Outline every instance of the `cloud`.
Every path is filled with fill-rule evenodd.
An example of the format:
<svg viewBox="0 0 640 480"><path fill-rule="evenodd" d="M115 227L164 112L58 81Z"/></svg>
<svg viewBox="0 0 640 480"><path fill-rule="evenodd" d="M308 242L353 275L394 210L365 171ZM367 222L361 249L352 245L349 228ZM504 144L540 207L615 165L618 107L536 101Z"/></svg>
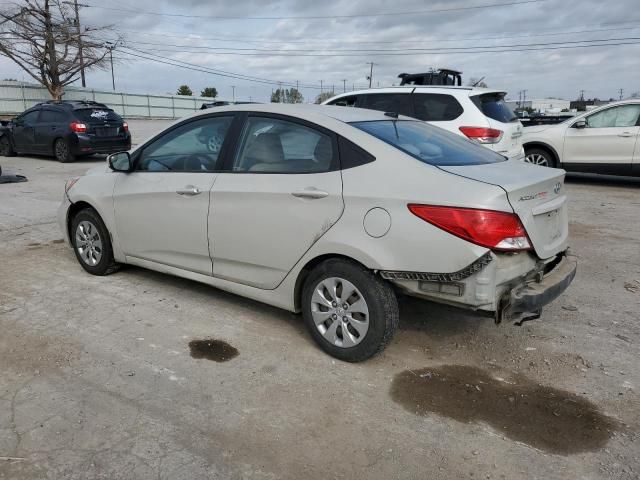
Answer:
<svg viewBox="0 0 640 480"><path fill-rule="evenodd" d="M499 3L500 0L447 1L431 2L412 0L389 2L385 0L349 0L221 1L183 0L178 3L166 0L139 0L132 6L123 1L103 3L90 0L89 5L103 5L116 10L88 7L81 9L82 22L91 25L114 24L125 38L128 46L168 58L240 74L315 87L302 89L306 99L311 100L319 91L321 79L325 88L342 91L344 78L348 88L367 85L368 61L374 61L374 85L388 86L398 82L398 73L424 71L433 65L463 69L463 79L484 77L489 86L503 89L516 99L520 90L526 89L528 98L552 96L573 99L582 88L588 97L610 98L622 87L629 94L640 89L633 79L640 78L639 45L519 52L473 53L439 53L439 49L543 43L629 37L640 37L640 13L637 19L628 17L636 5L636 0L609 2L586 0L578 3L554 0L519 5L415 15L324 19L229 20L148 15L145 11L205 16L277 16L356 15L365 13L411 11ZM129 91L157 93L173 92L181 84L189 84L195 92L207 86L216 86L222 98L230 98L232 85L236 85L236 98L267 101L274 86L227 78L128 57L122 51L115 54L122 59L116 66L116 86ZM360 50L365 49L397 49L396 55L336 56L334 51L347 49ZM87 75L89 87L110 88L110 72L95 71ZM213 48L257 49L266 50L262 56L229 55ZM19 71L8 59L0 58L2 77L22 77ZM276 56L271 53L281 50L293 50L330 56ZM411 48L427 48L437 50L431 54L403 55Z"/></svg>

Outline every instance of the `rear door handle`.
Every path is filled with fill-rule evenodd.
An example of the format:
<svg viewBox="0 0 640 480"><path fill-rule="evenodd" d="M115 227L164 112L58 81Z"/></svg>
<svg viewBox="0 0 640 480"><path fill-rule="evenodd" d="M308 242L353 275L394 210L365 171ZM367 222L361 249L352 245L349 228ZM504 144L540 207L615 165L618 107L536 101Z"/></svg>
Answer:
<svg viewBox="0 0 640 480"><path fill-rule="evenodd" d="M327 197L329 193L325 191L318 190L314 188L310 188L304 190L290 193L295 197L300 198L315 199L319 199Z"/></svg>
<svg viewBox="0 0 640 480"><path fill-rule="evenodd" d="M633 133L629 132L623 132L617 135L620 137L629 137L633 136Z"/></svg>
<svg viewBox="0 0 640 480"><path fill-rule="evenodd" d="M178 195L187 196L194 196L199 194L203 192L200 189L196 187L191 185L187 185L182 189L177 190L176 192Z"/></svg>

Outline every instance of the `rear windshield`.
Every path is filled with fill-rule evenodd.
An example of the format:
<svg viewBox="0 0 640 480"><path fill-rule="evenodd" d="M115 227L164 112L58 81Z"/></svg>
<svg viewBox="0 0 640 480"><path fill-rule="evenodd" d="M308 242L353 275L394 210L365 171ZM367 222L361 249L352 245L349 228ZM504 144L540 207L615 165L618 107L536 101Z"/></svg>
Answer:
<svg viewBox="0 0 640 480"><path fill-rule="evenodd" d="M505 161L506 158L463 137L420 121L386 120L379 121L353 122L352 126L364 131L425 163L442 166L487 164Z"/></svg>
<svg viewBox="0 0 640 480"><path fill-rule="evenodd" d="M109 121L117 122L122 121L122 118L116 113L112 110L107 108L87 108L85 109L80 109L74 110L74 114L80 120L87 123Z"/></svg>
<svg viewBox="0 0 640 480"><path fill-rule="evenodd" d="M501 93L491 93L472 96L471 99L476 106L488 117L492 119L504 123L515 122L518 118L504 100L505 93L499 92Z"/></svg>

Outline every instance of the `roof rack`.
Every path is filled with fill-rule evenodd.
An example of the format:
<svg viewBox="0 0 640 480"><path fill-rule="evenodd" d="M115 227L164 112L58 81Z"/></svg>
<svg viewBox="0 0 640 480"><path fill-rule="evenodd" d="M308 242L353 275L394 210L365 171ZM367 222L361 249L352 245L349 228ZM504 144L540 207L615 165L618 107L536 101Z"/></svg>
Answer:
<svg viewBox="0 0 640 480"><path fill-rule="evenodd" d="M452 86L461 86L462 82L461 71L444 68L433 69L429 72L412 74L406 73L402 73L397 77L401 79L400 85L429 85Z"/></svg>

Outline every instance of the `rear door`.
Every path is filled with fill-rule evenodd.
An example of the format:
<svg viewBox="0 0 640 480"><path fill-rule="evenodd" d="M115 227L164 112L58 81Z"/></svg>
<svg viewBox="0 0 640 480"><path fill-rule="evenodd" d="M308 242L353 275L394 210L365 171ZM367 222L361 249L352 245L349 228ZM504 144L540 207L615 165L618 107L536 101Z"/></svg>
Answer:
<svg viewBox="0 0 640 480"><path fill-rule="evenodd" d="M53 144L56 139L65 134L68 126L67 117L65 113L44 107L41 113L38 121L35 127L35 141L39 150L50 154L53 150Z"/></svg>
<svg viewBox="0 0 640 480"><path fill-rule="evenodd" d="M209 234L214 276L264 289L275 289L303 255L341 216L343 208L341 173L339 169L335 135L315 125L285 116L262 114L248 114L237 152L224 173L220 173L213 187Z"/></svg>
<svg viewBox="0 0 640 480"><path fill-rule="evenodd" d="M35 139L35 127L38 121L40 109L34 109L36 110L31 110L19 116L14 122L14 126L12 132L15 150L19 152L37 152L37 149Z"/></svg>
<svg viewBox="0 0 640 480"><path fill-rule="evenodd" d="M586 123L586 128L574 128L575 122L565 131L563 158L563 164L570 168L582 168L595 171L608 171L621 174L630 173L640 127L637 126L640 115L640 104L628 104L615 106L601 110L585 117Z"/></svg>
<svg viewBox="0 0 640 480"><path fill-rule="evenodd" d="M475 105L485 116L489 124L490 128L499 130L504 133L498 142L484 145L497 152L510 158L522 156L524 152L522 143L523 127L518 118L504 100L506 92L493 92L489 93L472 94L470 98Z"/></svg>
<svg viewBox="0 0 640 480"><path fill-rule="evenodd" d="M209 214L211 188L216 180L218 167L228 148L228 134L234 118L230 113L191 120L172 128L143 148L135 159L135 172L119 174L113 193L116 226L121 246L127 256L150 261L208 275L212 275L212 265L209 252L207 219Z"/></svg>

